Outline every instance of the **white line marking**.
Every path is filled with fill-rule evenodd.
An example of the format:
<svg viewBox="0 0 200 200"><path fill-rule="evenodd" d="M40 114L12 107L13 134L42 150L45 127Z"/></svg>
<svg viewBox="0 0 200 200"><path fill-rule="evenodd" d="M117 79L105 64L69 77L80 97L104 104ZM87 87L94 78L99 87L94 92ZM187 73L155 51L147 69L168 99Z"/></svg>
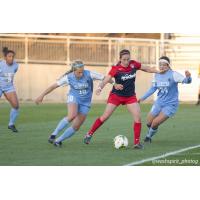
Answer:
<svg viewBox="0 0 200 200"><path fill-rule="evenodd" d="M149 158L137 161L124 165L125 166L133 166L142 164L146 162L153 161L158 159L165 158L169 156L173 155L189 150L193 149L198 148L200 147L200 143L199 145L189 147L174 151L166 153L162 155Z"/></svg>

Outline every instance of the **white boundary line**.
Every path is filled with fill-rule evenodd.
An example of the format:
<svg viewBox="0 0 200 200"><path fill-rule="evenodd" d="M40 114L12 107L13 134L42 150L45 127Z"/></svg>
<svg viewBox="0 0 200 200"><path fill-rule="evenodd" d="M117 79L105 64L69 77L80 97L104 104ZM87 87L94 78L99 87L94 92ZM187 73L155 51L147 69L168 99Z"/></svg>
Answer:
<svg viewBox="0 0 200 200"><path fill-rule="evenodd" d="M169 156L174 155L179 153L184 152L188 150L194 149L200 147L200 143L199 145L189 147L174 151L166 153L162 155L149 158L141 160L126 164L123 166L133 166L145 163L146 162L153 161L158 159L165 158Z"/></svg>

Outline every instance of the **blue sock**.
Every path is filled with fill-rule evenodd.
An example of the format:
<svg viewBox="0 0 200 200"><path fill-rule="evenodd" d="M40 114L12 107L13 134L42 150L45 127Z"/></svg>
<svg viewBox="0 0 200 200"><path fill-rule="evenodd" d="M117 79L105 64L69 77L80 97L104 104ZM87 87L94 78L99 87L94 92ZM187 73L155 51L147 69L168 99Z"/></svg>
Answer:
<svg viewBox="0 0 200 200"><path fill-rule="evenodd" d="M65 130L65 131L60 137L56 139L56 142L60 142L68 138L69 138L76 132L73 127L69 127L69 128Z"/></svg>
<svg viewBox="0 0 200 200"><path fill-rule="evenodd" d="M10 117L9 126L14 125L16 120L19 113L19 109L16 109L12 108L10 112Z"/></svg>
<svg viewBox="0 0 200 200"><path fill-rule="evenodd" d="M52 134L52 135L56 135L55 136L69 124L67 123L69 123L67 118L65 116L58 124L56 128Z"/></svg>
<svg viewBox="0 0 200 200"><path fill-rule="evenodd" d="M151 138L151 136L152 138L154 134L155 136L156 131L157 133L158 127L157 129L149 128L149 130L146 136L147 137Z"/></svg>

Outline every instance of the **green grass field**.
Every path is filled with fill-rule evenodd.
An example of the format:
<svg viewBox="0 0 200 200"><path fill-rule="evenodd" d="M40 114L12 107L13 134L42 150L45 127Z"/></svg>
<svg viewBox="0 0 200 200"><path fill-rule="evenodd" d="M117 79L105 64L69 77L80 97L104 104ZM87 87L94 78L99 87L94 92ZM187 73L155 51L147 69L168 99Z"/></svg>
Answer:
<svg viewBox="0 0 200 200"><path fill-rule="evenodd" d="M143 165L152 166L200 166L200 148L194 148L196 149L189 150L175 155L164 158L149 162L144 163Z"/></svg>
<svg viewBox="0 0 200 200"><path fill-rule="evenodd" d="M62 148L57 148L47 142L48 137L59 121L67 112L66 108L64 104L44 104L40 106L36 106L32 104L21 104L20 115L17 122L17 126L19 133L15 134L7 129L7 125L10 107L8 103L0 103L0 165L19 166L29 165L30 166L47 166L51 165L56 166L64 165L91 166L98 165L102 166L125 165L129 163L161 155L165 153L200 144L200 125L199 121L200 115L200 108L193 105L181 105L175 117L169 120L164 124L160 128L152 143L145 146L145 150L136 150L132 149L133 134L132 131L132 119L125 106L119 107L112 116L96 133L90 145L83 144L83 137L95 119L104 111L105 104L94 104L89 114L87 119L79 131L71 138L63 143ZM197 164L186 163L182 165L200 165L200 148L165 158L168 159L192 159L199 160ZM119 134L126 135L129 140L129 147L126 149L117 150L113 148L113 138ZM142 131L142 140L147 130L145 124L146 116L151 106L146 104L141 104L143 126ZM173 164L165 164L148 162L141 165L175 165ZM179 166L182 164L174 164Z"/></svg>

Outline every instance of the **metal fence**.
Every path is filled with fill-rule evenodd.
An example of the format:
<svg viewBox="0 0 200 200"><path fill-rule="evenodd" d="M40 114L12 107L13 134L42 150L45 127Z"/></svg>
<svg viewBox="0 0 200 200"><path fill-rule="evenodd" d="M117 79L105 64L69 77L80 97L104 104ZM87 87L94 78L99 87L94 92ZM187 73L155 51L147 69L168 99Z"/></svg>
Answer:
<svg viewBox="0 0 200 200"><path fill-rule="evenodd" d="M151 65L155 65L158 59L160 53L159 44L159 40L149 39L106 38L104 37L88 37L66 36L54 36L22 34L0 34L0 49L5 46L15 51L16 53L16 61L24 63L33 63L56 64L70 64L73 60L78 59L82 59L87 65L96 66L109 66L112 64L117 62L119 58L119 51L125 48L131 50L132 58L141 62L145 64Z"/></svg>
<svg viewBox="0 0 200 200"><path fill-rule="evenodd" d="M200 40L198 41L190 40L192 41L181 41L165 40L163 44L164 52L165 55L169 56L174 63L183 63L181 64L187 63L196 64L200 64Z"/></svg>
<svg viewBox="0 0 200 200"><path fill-rule="evenodd" d="M173 68L184 74L185 69L191 70L193 80L192 84L188 86L179 86L180 92L180 100L187 101L196 100L198 91L198 82L197 73L200 62L200 37L199 41L187 42L172 40L160 39L162 40L148 39L138 39L98 37L53 36L22 34L0 34L0 51L5 45L16 52L16 59L18 62L25 63L20 66L21 73L17 76L15 80L18 91L19 99L24 100L33 100L38 94L38 90L41 88L47 88L51 80L55 80L64 72L66 65L69 65L74 59L82 59L89 69L94 69L101 73L107 74L107 67L118 62L120 49L121 50L125 48L131 51L132 58L139 61L144 64L156 66L160 55L165 55L169 56L172 62ZM152 78L150 74L145 73L137 78L138 84L137 93L140 97L148 88ZM47 100L52 101L64 101L65 97L63 90L57 90L56 93L49 95ZM109 88L105 88L103 96L94 96L94 100L105 100L106 95L109 91ZM58 67L54 68L53 64L63 65ZM34 65L30 64L27 68L28 63L34 63L39 65ZM46 78L44 81L43 74L46 73ZM95 68L95 66L103 66L101 67ZM38 81L35 81L36 77Z"/></svg>
<svg viewBox="0 0 200 200"><path fill-rule="evenodd" d="M154 39L141 39L137 38L133 39L127 38L94 37L65 36L39 35L27 34L0 34L0 49L5 46L15 51L16 53L16 61L23 63L32 63L55 64L65 64L69 65L74 59L82 59L87 65L96 66L109 66L117 62L119 58L119 51L125 48L130 50L133 59L138 60L144 64L153 65L157 64L160 55L166 55L170 57L172 61L182 63L187 62L200 63L200 37L199 41L187 42L183 42L174 40L160 39L162 40Z"/></svg>

